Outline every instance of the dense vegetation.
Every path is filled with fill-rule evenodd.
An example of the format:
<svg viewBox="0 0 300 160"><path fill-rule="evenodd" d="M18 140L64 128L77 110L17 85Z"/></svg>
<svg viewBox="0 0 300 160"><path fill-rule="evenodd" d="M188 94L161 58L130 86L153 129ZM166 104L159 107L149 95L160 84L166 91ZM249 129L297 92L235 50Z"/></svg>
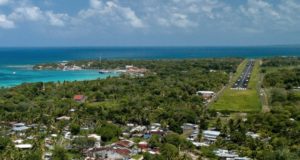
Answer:
<svg viewBox="0 0 300 160"><path fill-rule="evenodd" d="M127 64L132 64L136 66L146 68L149 70L144 77L138 77L134 78L128 75L122 75L119 77L113 77L102 80L98 80L78 82L45 83L24 84L17 87L6 89L1 89L0 96L0 113L1 121L8 122L15 121L19 122L34 123L47 126L47 130L46 134L60 132L70 123L72 133L78 133L78 126L94 128L90 133L97 133L101 135L104 142L113 141L120 135L120 129L116 125L123 125L129 122L146 125L152 122L158 122L166 126L168 125L170 130L178 133L182 132L180 126L185 122L199 123L200 119L204 125L208 115L204 113L203 101L201 97L196 95L196 91L201 90L210 90L217 91L228 82L230 72L234 72L241 59L208 59L206 60L172 60L150 61L101 61L101 69L105 63L106 68L120 68ZM77 94L82 94L88 97L85 103L74 103L73 96ZM56 118L65 115L73 117L68 124L64 121L57 121ZM37 141L35 144L37 151L43 143ZM5 143L1 147L4 151L6 146L10 146ZM39 128L30 132L39 133ZM76 113L70 113L70 109L75 109ZM107 121L111 121L115 124L107 124ZM11 152L4 155L13 154Z"/></svg>
<svg viewBox="0 0 300 160"><path fill-rule="evenodd" d="M280 69L274 72L267 74L266 73L264 84L265 87L273 87L290 89L300 87L300 68L295 68L293 69Z"/></svg>
<svg viewBox="0 0 300 160"><path fill-rule="evenodd" d="M262 160L287 160L300 158L300 124L299 91L290 88L297 87L296 79L300 76L295 76L289 80L277 81L277 77L268 74L281 74L279 70L284 64L274 69L268 65L282 61L287 62L282 58L264 60L262 66L266 73L263 85L269 92L269 99L271 108L270 112L253 112L239 117L234 113L227 111L221 114L212 109L207 111L203 103L203 99L195 94L197 90L212 90L216 92L228 83L230 72L235 72L242 59L213 59L191 60L165 60L157 61L153 60L137 61L111 61L93 62L90 68L122 68L126 65L131 64L143 68L147 68L148 72L142 77L133 77L129 75L122 75L101 80L77 82L45 83L24 84L17 87L0 90L0 120L2 124L0 130L0 157L7 157L7 159L40 159L46 135L62 132L66 126L70 126L71 134L84 136L88 133L96 133L102 136L102 140L107 144L116 141L121 133L122 128L127 122L147 125L153 122L158 122L170 129L169 133L163 137L153 136L149 139L149 145L153 148L159 147L161 154L154 156L147 153L143 155L146 160L184 160L191 158L182 152L192 152L202 157L217 159L212 150L220 148L237 151L239 155ZM221 135L215 144L208 147L195 148L184 136L180 127L185 121L197 124L201 130L211 127L221 131ZM7 123L13 121L39 124L37 128L28 131L31 135L35 135L36 140L26 140L35 146L29 151L23 151L15 149L9 135L9 127ZM81 149L93 146L94 140L80 137L72 141L73 149L67 149L68 144L59 136L53 151L53 159L59 159L82 158ZM85 103L78 103L73 100L75 94L82 94L88 97ZM55 118L66 115L71 116L71 121L59 121ZM246 135L247 131L257 133L261 136L256 139ZM78 65L85 65L91 61L81 61L79 62L69 62ZM297 69L291 68L289 75L297 75ZM43 125L47 126L45 132L41 132ZM77 111L70 113L70 108ZM268 82L276 81L274 85ZM86 127L91 130L81 130ZM287 87L292 83L292 87ZM293 63L288 65L297 65Z"/></svg>
<svg viewBox="0 0 300 160"><path fill-rule="evenodd" d="M263 67L278 67L295 66L299 66L300 58L298 57L276 57L272 58L268 58L263 60L262 68Z"/></svg>

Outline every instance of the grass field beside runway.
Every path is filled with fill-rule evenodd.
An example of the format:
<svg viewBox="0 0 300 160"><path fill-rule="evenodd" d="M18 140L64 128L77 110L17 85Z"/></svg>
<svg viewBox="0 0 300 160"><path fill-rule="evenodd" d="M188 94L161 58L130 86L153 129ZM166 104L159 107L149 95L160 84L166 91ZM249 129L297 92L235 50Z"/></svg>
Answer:
<svg viewBox="0 0 300 160"><path fill-rule="evenodd" d="M224 111L245 112L256 112L261 110L261 104L257 87L259 79L259 69L260 65L259 60L256 60L255 63L251 76L247 90L232 90L231 87L232 85L237 79L241 74L246 66L247 62L248 61L243 61L239 66L236 73L232 79L231 83L229 85L224 91L212 105L211 108L216 110L219 111Z"/></svg>

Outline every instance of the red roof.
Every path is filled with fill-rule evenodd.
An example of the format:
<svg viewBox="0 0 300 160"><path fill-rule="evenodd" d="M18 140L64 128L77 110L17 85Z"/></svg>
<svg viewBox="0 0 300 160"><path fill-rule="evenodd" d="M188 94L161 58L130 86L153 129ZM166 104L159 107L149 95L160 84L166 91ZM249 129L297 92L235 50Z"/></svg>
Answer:
<svg viewBox="0 0 300 160"><path fill-rule="evenodd" d="M115 148L115 152L119 154L127 156L131 153L130 150L126 149L117 148L116 150Z"/></svg>
<svg viewBox="0 0 300 160"><path fill-rule="evenodd" d="M132 146L133 145L131 141L125 140L121 140L123 141L116 142L115 144L121 147L127 147L127 148Z"/></svg>
<svg viewBox="0 0 300 160"><path fill-rule="evenodd" d="M79 101L80 101L84 99L84 96L82 95L75 95L74 98L74 100Z"/></svg>
<svg viewBox="0 0 300 160"><path fill-rule="evenodd" d="M104 151L104 152L111 151L119 154L123 156L128 156L132 153L131 152L129 149L123 148L114 148L106 147L103 147L99 148L94 148L90 150L86 150L85 153L86 155L90 155L91 157L92 153Z"/></svg>
<svg viewBox="0 0 300 160"><path fill-rule="evenodd" d="M148 148L148 143L146 142L140 142L138 145L138 147L144 149Z"/></svg>

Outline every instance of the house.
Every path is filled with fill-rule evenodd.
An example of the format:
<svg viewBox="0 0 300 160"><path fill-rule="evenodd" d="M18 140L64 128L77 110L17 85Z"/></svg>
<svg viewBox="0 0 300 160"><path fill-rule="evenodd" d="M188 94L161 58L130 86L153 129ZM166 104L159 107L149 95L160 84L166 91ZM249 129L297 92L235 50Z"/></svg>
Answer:
<svg viewBox="0 0 300 160"><path fill-rule="evenodd" d="M125 72L131 75L136 76L144 76L143 72L144 73L148 71L146 70L148 69L135 67L132 65L126 65L125 67L126 71Z"/></svg>
<svg viewBox="0 0 300 160"><path fill-rule="evenodd" d="M65 132L64 134L64 138L67 139L71 140L72 135L71 132Z"/></svg>
<svg viewBox="0 0 300 160"><path fill-rule="evenodd" d="M199 129L199 126L195 124L187 123L185 123L180 127L184 130L194 130Z"/></svg>
<svg viewBox="0 0 300 160"><path fill-rule="evenodd" d="M96 159L111 160L120 160L129 159L131 156L131 150L122 148L103 147L102 147L100 148L94 148L90 149L85 152L86 156L86 160Z"/></svg>
<svg viewBox="0 0 300 160"><path fill-rule="evenodd" d="M235 157L234 160L252 160L250 158L246 157Z"/></svg>
<svg viewBox="0 0 300 160"><path fill-rule="evenodd" d="M186 138L190 141L194 141L198 138L199 132L199 126L195 124L188 123L184 123L181 127L183 131L183 133L187 133L190 134L188 138Z"/></svg>
<svg viewBox="0 0 300 160"><path fill-rule="evenodd" d="M207 130L203 131L203 136L204 140L206 140L210 142L214 142L218 139L217 138L220 134L220 132L218 131Z"/></svg>
<svg viewBox="0 0 300 160"><path fill-rule="evenodd" d="M86 98L84 95L76 95L72 98L77 102L81 102L81 103L85 102Z"/></svg>
<svg viewBox="0 0 300 160"><path fill-rule="evenodd" d="M129 127L134 127L136 125L132 123L127 123L126 126Z"/></svg>
<svg viewBox="0 0 300 160"><path fill-rule="evenodd" d="M125 69L130 69L135 67L132 65L125 65Z"/></svg>
<svg viewBox="0 0 300 160"><path fill-rule="evenodd" d="M145 133L143 136L144 139L150 139L151 138L151 134L148 132L149 133Z"/></svg>
<svg viewBox="0 0 300 160"><path fill-rule="evenodd" d="M51 137L55 138L59 136L56 134L51 134Z"/></svg>
<svg viewBox="0 0 300 160"><path fill-rule="evenodd" d="M20 144L23 143L24 140L20 139L19 139L12 141L16 144Z"/></svg>
<svg viewBox="0 0 300 160"><path fill-rule="evenodd" d="M70 112L75 112L77 110L73 108L68 111Z"/></svg>
<svg viewBox="0 0 300 160"><path fill-rule="evenodd" d="M208 101L215 96L215 92L211 91L197 91L196 93L197 95L201 95L202 96L204 100Z"/></svg>
<svg viewBox="0 0 300 160"><path fill-rule="evenodd" d="M30 144L19 144L14 146L16 147L14 148L23 149L31 149L33 146Z"/></svg>
<svg viewBox="0 0 300 160"><path fill-rule="evenodd" d="M140 152L146 152L149 146L147 142L146 141L142 141L138 143L138 147L140 150Z"/></svg>
<svg viewBox="0 0 300 160"><path fill-rule="evenodd" d="M139 133L144 132L147 128L144 126L137 126L133 128L130 130L130 133Z"/></svg>
<svg viewBox="0 0 300 160"><path fill-rule="evenodd" d="M96 140L95 142L95 146L96 148L100 148L101 146L101 136L100 136L96 134L90 134L89 133L88 138L92 138Z"/></svg>
<svg viewBox="0 0 300 160"><path fill-rule="evenodd" d="M134 144L135 143L129 140L122 140L120 141L119 141L113 144L112 146L121 147L125 148L129 148L133 147Z"/></svg>
<svg viewBox="0 0 300 160"><path fill-rule="evenodd" d="M201 147L208 147L209 145L209 144L201 142L192 142L193 145L198 148Z"/></svg>
<svg viewBox="0 0 300 160"><path fill-rule="evenodd" d="M53 145L54 143L52 139L50 138L45 138L45 147L49 149L53 149L54 148Z"/></svg>
<svg viewBox="0 0 300 160"><path fill-rule="evenodd" d="M62 120L66 120L67 121L71 119L70 117L66 116L62 116L55 119L61 121Z"/></svg>
<svg viewBox="0 0 300 160"><path fill-rule="evenodd" d="M150 129L150 134L153 135L160 135L160 136L164 135L164 131L160 129L152 129L151 131Z"/></svg>
<svg viewBox="0 0 300 160"><path fill-rule="evenodd" d="M46 160L51 160L52 158L52 154L53 156L52 152L47 152L43 154L45 155L44 156L43 159Z"/></svg>
<svg viewBox="0 0 300 160"><path fill-rule="evenodd" d="M247 131L246 136L249 136L253 138L254 139L256 139L260 137L260 135L256 133L252 132L248 132Z"/></svg>
<svg viewBox="0 0 300 160"><path fill-rule="evenodd" d="M234 153L236 152L220 149L218 149L214 151L215 155L221 158L225 159L238 157L238 154Z"/></svg>
<svg viewBox="0 0 300 160"><path fill-rule="evenodd" d="M153 155L161 154L160 153L160 152L159 148L155 148L151 149L147 152Z"/></svg>
<svg viewBox="0 0 300 160"><path fill-rule="evenodd" d="M250 158L246 157L239 157L239 156L236 152L227 150L219 149L218 149L214 151L215 155L219 157L220 159L233 160L250 160Z"/></svg>
<svg viewBox="0 0 300 160"><path fill-rule="evenodd" d="M14 126L13 127L12 130L18 132L20 132L28 130L30 127L27 126L23 123L16 123L12 125Z"/></svg>

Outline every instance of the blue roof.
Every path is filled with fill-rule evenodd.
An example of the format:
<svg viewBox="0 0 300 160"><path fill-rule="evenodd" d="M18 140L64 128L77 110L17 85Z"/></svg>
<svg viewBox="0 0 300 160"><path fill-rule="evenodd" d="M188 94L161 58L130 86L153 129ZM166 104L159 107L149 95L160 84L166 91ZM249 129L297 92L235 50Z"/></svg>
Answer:
<svg viewBox="0 0 300 160"><path fill-rule="evenodd" d="M20 127L13 127L12 130L15 131L24 131L30 128L26 126L22 126Z"/></svg>

